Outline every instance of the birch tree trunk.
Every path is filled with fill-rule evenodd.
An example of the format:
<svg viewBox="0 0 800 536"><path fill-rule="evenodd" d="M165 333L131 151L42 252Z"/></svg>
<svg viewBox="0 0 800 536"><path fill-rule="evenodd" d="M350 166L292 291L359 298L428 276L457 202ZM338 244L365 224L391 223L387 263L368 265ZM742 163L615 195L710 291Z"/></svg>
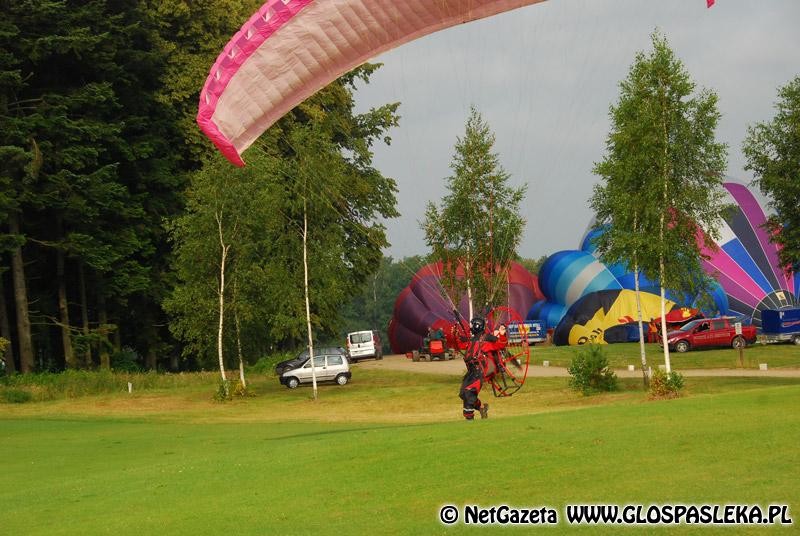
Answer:
<svg viewBox="0 0 800 536"><path fill-rule="evenodd" d="M666 320L665 290L664 285L666 273L665 272L665 262L666 246L664 242L665 228L665 212L668 207L668 188L669 166L669 142L666 116L662 114L662 126L664 149L664 159L662 165L663 193L662 203L662 208L660 216L660 234L659 238L660 244L659 268L660 278L660 292L661 310L662 338L664 353L665 368L667 373L671 372L670 356L668 346ZM663 102L663 89L662 91L662 110L666 110L666 106Z"/></svg>
<svg viewBox="0 0 800 536"><path fill-rule="evenodd" d="M243 388L247 388L245 377L243 355L242 350L240 330L240 325L238 313L236 310L234 314L236 332L237 344L239 367L239 375L241 384Z"/></svg>
<svg viewBox="0 0 800 536"><path fill-rule="evenodd" d="M639 278L638 258L634 251L634 272L635 294L637 310L637 320L639 333L640 349L641 363L643 378L643 383L645 390L649 388L649 378L647 368L647 363L645 347L643 324ZM638 233L638 214L635 214L633 228L635 236Z"/></svg>
<svg viewBox="0 0 800 536"><path fill-rule="evenodd" d="M225 276L226 261L230 246L224 243L222 220L222 216L221 212L215 212L215 218L217 222L220 243L221 247L220 276L218 293L219 303L219 310L218 333L217 341L219 366L224 389L226 396L229 394L224 364L223 351L224 308Z"/></svg>
<svg viewBox="0 0 800 536"><path fill-rule="evenodd" d="M304 217L303 240L304 285L307 328L309 355L311 363L312 378L313 396L313 400L316 401L318 396L316 374L314 359L313 342L311 323L308 278L307 245L308 226L307 225L307 201L304 197Z"/></svg>
<svg viewBox="0 0 800 536"><path fill-rule="evenodd" d="M670 374L671 370L670 356L667 337L667 335L665 301L665 290L662 284L660 288L661 294L661 313L662 317L661 321L662 335L666 372Z"/></svg>
<svg viewBox="0 0 800 536"><path fill-rule="evenodd" d="M471 281L469 277L466 279L467 285L467 295L468 303L469 321L471 321L474 316L473 301L472 296Z"/></svg>
<svg viewBox="0 0 800 536"><path fill-rule="evenodd" d="M376 291L378 273L377 270L373 277L372 287L373 293L373 304L371 313L372 327L376 328L378 323L377 320L377 289Z"/></svg>
<svg viewBox="0 0 800 536"><path fill-rule="evenodd" d="M660 239L662 250L659 256L660 299L662 340L665 366L667 373L671 372L671 368L666 325L666 304L664 283L665 277L665 266L663 248L663 242L665 219L663 211L660 217ZM665 198L666 196L666 181L665 183Z"/></svg>
<svg viewBox="0 0 800 536"><path fill-rule="evenodd" d="M236 335L240 382L242 387L246 389L246 382L245 378L243 354L242 350L241 339L240 322L238 312L238 292L237 279L235 277L233 283L233 300L232 304L233 306L234 316Z"/></svg>
<svg viewBox="0 0 800 536"><path fill-rule="evenodd" d="M645 389L648 389L649 385L649 378L647 368L647 363L644 338L643 322L640 292L638 263L634 261L634 272L635 292L637 311L637 319L638 325L640 346L641 366L643 377L643 384Z"/></svg>
<svg viewBox="0 0 800 536"><path fill-rule="evenodd" d="M466 258L464 265L464 271L467 288L468 312L469 316L467 320L469 322L473 319L474 313L471 278L472 277L471 264L471 257L469 249L467 249Z"/></svg>

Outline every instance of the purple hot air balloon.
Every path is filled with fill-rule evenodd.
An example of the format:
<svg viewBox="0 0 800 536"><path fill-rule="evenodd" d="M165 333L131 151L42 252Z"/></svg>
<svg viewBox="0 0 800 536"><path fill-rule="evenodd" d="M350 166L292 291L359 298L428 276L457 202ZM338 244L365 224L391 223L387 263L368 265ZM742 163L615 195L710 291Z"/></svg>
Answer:
<svg viewBox="0 0 800 536"><path fill-rule="evenodd" d="M393 352L402 353L419 349L429 328L441 329L447 334L455 321L453 311L454 307L441 284L443 272L441 262L424 266L414 276L409 284L398 296L395 303L394 314L388 329L389 338ZM533 303L542 297L536 276L531 275L522 265L512 262L508 271L507 286L507 306L521 316L530 308ZM463 319L469 315L466 300L461 299L458 308Z"/></svg>
<svg viewBox="0 0 800 536"><path fill-rule="evenodd" d="M766 220L765 212L753 194L744 185L728 182L723 185L735 210L727 216L720 229L719 248L718 252L704 251L711 258L703 263L707 272L715 276L726 293L728 300L728 313L742 315L751 319L754 325L761 327L761 314L763 310L800 305L800 292L798 274L787 272L782 268L778 259L778 246L770 242L768 233L764 227Z"/></svg>

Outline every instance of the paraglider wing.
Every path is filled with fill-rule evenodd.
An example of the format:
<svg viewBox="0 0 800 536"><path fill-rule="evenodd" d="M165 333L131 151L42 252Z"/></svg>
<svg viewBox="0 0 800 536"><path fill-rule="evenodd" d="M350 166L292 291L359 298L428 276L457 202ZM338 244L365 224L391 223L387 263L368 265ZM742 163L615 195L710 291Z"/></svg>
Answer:
<svg viewBox="0 0 800 536"><path fill-rule="evenodd" d="M357 0L269 0L247 22L226 46L213 66L201 92L197 121L201 129L233 164L243 166L241 154L262 133L295 106L343 74L375 56L410 41L454 25L487 17L545 0Z"/></svg>

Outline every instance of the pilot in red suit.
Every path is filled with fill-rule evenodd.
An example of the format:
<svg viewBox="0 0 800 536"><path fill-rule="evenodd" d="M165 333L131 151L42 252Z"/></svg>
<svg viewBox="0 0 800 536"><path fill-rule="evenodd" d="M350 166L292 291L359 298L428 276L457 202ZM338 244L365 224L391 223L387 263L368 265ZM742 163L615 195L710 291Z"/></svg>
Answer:
<svg viewBox="0 0 800 536"><path fill-rule="evenodd" d="M466 420L474 420L474 411L478 410L482 418L488 418L488 404L481 402L478 396L485 378L489 378L495 374L499 368L500 353L506 346L507 342L505 326L501 325L492 335L485 332L485 319L477 317L471 320L470 324L471 340L460 340L460 349L466 350L464 360L467 367L467 371L463 379L459 395L463 402L463 415Z"/></svg>

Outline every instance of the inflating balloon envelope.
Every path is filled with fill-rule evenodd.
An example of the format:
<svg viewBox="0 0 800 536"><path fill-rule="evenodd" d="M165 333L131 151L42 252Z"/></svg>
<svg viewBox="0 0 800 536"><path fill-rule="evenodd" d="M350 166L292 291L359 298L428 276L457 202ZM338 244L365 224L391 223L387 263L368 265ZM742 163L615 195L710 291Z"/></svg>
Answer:
<svg viewBox="0 0 800 536"><path fill-rule="evenodd" d="M634 289L634 273L623 264L605 265L598 259L592 239L603 232L602 227L589 230L581 243L581 249L557 252L546 260L539 273L539 282L545 298L532 306L527 318L545 320L549 326L558 326L554 338L556 344L577 344L589 341L606 342L638 339L638 330L622 328L636 321L635 301L622 291ZM786 272L780 265L778 258L778 246L770 242L768 233L764 228L766 217L764 210L746 186L727 181L723 186L732 210L719 225L718 251L703 250L708 259L703 262L704 271L717 281L710 295L713 304L704 311L706 315L727 315L743 317L744 321L760 327L762 311L800 305L800 274ZM659 294L659 284L640 275L640 287L645 295ZM647 311L643 316L645 323L661 314ZM678 306L696 308L699 304L682 302ZM676 294L667 289L667 297L678 302ZM615 332L610 338L608 330ZM606 315L613 308L614 314Z"/></svg>
<svg viewBox="0 0 800 536"><path fill-rule="evenodd" d="M388 333L392 351L396 353L405 353L420 348L429 328L435 330L440 329L449 336L456 320L453 313L454 305L443 286L443 269L441 263L433 263L423 267L414 274L408 286L401 291L395 302L393 316L388 329ZM508 311L513 311L515 315L522 317L534 302L542 298L536 276L531 275L520 263L511 262L506 275L503 302L506 306L496 313L496 322L507 322L511 317ZM457 308L462 319L469 316L466 298L458 300ZM454 346L452 337L448 346Z"/></svg>

